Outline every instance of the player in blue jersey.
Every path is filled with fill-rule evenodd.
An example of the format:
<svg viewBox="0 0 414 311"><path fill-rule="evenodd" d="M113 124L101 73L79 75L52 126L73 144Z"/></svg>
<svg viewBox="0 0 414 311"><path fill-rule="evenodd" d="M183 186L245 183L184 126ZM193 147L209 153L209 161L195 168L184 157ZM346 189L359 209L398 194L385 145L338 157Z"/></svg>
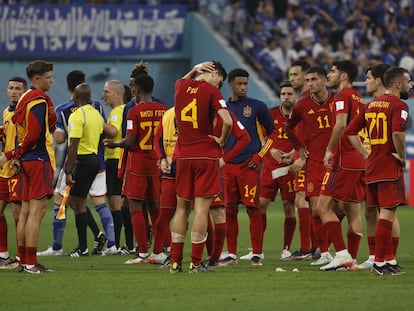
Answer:
<svg viewBox="0 0 414 311"><path fill-rule="evenodd" d="M112 216L105 201L106 187L105 167L103 159L103 146L100 146L98 156L99 154L100 164L99 172L89 191L89 194L93 203L101 218L104 229L108 236L108 249L112 249L115 244L115 240ZM65 142L67 137L68 120L71 113L77 109L72 99L74 90L76 86L85 81L85 76L83 72L77 70L70 72L67 76L67 87L71 95L71 100L56 107L57 125L57 129L54 134L55 143L61 143ZM38 253L38 256L43 256L64 255L62 245L63 235L66 225L66 219L56 219L56 215L64 194L66 186L64 168L61 168L57 182L55 192L53 226L52 225L53 234L53 245L44 251ZM101 253L107 239L104 233L100 231L89 209L87 209L88 217L88 223L95 237L93 254L97 254ZM98 110L106 121L105 113L101 104L97 101L93 101L93 106ZM106 127L106 131L113 129ZM76 257L76 254L72 254Z"/></svg>
<svg viewBox="0 0 414 311"><path fill-rule="evenodd" d="M222 172L226 180L226 185L228 196L228 205L226 211L227 231L227 240L228 256L221 261L218 265L231 265L237 263L237 246L238 224L237 220L238 208L238 204L241 203L246 206L248 215L250 220L250 231L252 247L252 252L245 259L251 259L252 265L257 266L262 265L263 225L260 210L259 197L260 179L261 161L264 155L270 148L272 140L268 139L265 144L264 139L260 137L257 122L261 125L270 136L274 131L274 123L267 106L264 102L251 98L247 97L248 81L249 73L243 69L238 68L231 71L228 76L229 87L232 91L232 95L227 101L228 108L239 120L244 126L248 132L251 138L250 143L238 155L233 158L223 167ZM229 140L226 146L227 153L235 146L237 139L231 134Z"/></svg>

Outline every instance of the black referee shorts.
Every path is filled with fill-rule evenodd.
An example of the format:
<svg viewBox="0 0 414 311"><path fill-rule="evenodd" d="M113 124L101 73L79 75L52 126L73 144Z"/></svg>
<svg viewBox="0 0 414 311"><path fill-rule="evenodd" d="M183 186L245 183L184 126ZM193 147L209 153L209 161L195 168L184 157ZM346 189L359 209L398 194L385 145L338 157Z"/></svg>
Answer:
<svg viewBox="0 0 414 311"><path fill-rule="evenodd" d="M75 197L86 198L89 192L89 190L99 170L99 157L95 154L88 155L79 155L77 156L72 174L75 183L70 191L70 195Z"/></svg>
<svg viewBox="0 0 414 311"><path fill-rule="evenodd" d="M108 196L119 195L121 195L122 185L122 179L118 179L118 159L107 159L105 162L106 170L106 174L107 194Z"/></svg>

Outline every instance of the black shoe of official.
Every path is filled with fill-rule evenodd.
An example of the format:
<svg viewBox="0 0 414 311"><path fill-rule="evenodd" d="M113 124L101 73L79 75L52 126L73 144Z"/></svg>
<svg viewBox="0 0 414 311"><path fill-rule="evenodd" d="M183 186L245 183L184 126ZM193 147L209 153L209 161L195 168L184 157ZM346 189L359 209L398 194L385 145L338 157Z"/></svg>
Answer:
<svg viewBox="0 0 414 311"><path fill-rule="evenodd" d="M101 255L104 247L107 240L107 239L104 233L102 232L100 232L96 238L94 242L94 248L92 252L92 255Z"/></svg>

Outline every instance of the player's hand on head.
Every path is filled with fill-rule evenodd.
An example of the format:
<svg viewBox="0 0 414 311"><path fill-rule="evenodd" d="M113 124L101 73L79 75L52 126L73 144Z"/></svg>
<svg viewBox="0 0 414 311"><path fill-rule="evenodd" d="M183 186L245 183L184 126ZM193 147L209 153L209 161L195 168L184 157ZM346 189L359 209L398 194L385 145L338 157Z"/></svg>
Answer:
<svg viewBox="0 0 414 311"><path fill-rule="evenodd" d="M197 72L200 73L207 72L211 72L215 70L215 67L213 62L209 61L205 62L203 62L198 64L194 67Z"/></svg>

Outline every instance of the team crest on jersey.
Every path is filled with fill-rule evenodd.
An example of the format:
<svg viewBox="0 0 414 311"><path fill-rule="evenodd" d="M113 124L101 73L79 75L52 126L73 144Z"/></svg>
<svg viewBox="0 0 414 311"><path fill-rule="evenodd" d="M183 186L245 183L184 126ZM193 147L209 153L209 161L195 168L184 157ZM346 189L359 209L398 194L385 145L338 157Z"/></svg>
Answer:
<svg viewBox="0 0 414 311"><path fill-rule="evenodd" d="M311 182L309 182L307 186L307 191L310 193L314 191L314 184Z"/></svg>
<svg viewBox="0 0 414 311"><path fill-rule="evenodd" d="M245 106L243 109L243 116L246 117L250 117L252 114L252 108L249 106Z"/></svg>

